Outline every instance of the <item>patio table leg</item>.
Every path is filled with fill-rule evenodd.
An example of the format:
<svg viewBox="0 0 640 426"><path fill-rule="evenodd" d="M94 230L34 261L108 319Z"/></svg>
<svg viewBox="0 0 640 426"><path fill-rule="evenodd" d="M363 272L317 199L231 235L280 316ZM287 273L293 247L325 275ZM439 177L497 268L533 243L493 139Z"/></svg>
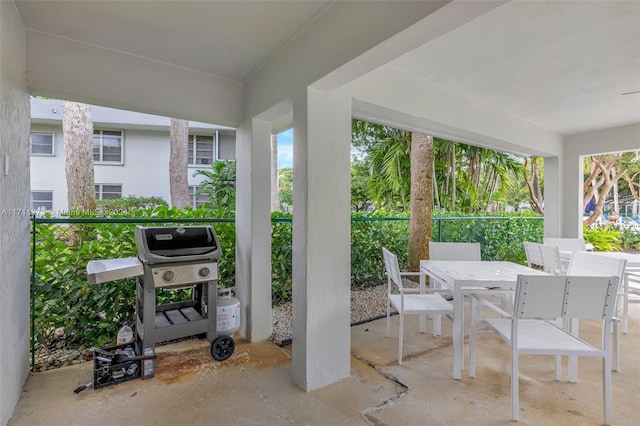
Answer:
<svg viewBox="0 0 640 426"><path fill-rule="evenodd" d="M578 383L578 356L569 356L568 359L568 382L573 383ZM579 332L579 321L576 319L571 319L569 323L569 330L573 335L578 336Z"/></svg>
<svg viewBox="0 0 640 426"><path fill-rule="evenodd" d="M461 379L463 367L464 335L464 295L460 292L454 292L453 304L454 306L453 331L453 368L452 377L457 380Z"/></svg>
<svg viewBox="0 0 640 426"><path fill-rule="evenodd" d="M623 303L623 333L626 334L628 333L628 318L629 312L628 314L629 294L629 274L625 273L624 275L623 284L624 285L623 290L624 291L622 303ZM619 306L616 306L616 312L620 311L619 310ZM617 298L617 303L620 304L620 298Z"/></svg>
<svg viewBox="0 0 640 426"><path fill-rule="evenodd" d="M425 315L419 315L419 332L421 333L425 333L426 331L426 320ZM426 288L426 276L425 274L421 272L419 278L419 287L421 291L419 292L424 293L424 289ZM433 320L435 321L435 315Z"/></svg>

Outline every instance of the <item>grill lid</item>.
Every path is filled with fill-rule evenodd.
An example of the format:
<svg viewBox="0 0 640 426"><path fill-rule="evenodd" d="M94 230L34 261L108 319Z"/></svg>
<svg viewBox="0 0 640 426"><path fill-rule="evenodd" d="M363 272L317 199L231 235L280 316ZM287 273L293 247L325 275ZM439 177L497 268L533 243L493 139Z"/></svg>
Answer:
<svg viewBox="0 0 640 426"><path fill-rule="evenodd" d="M144 262L151 264L173 262L202 261L213 260L221 256L221 248L216 234L212 226L176 226L148 227L136 226L135 233L135 239L139 258Z"/></svg>

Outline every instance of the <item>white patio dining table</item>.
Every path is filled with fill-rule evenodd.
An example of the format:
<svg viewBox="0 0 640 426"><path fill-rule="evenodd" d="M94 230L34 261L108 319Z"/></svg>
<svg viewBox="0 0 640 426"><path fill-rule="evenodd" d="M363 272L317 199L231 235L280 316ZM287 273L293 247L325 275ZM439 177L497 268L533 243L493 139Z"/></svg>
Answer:
<svg viewBox="0 0 640 426"><path fill-rule="evenodd" d="M441 282L443 286L453 292L453 366L452 377L460 380L464 364L464 296L472 294L487 295L503 294L514 290L517 282L517 276L523 274L533 275L535 274L546 275L546 273L529 267L506 261L458 261L436 260L420 260L420 284L424 288L426 275Z"/></svg>

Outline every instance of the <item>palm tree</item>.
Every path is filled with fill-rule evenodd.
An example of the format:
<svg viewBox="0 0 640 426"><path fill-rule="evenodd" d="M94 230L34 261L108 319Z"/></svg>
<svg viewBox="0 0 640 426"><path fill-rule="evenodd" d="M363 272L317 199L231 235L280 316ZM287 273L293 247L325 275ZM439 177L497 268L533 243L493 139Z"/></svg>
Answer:
<svg viewBox="0 0 640 426"><path fill-rule="evenodd" d="M454 211L456 210L456 202L457 182L456 178L457 162L456 160L458 143L444 139L434 138L434 197L437 201L436 206ZM440 186L435 184L440 181Z"/></svg>
<svg viewBox="0 0 640 426"><path fill-rule="evenodd" d="M391 127L354 120L353 125L353 146L364 153L364 161L369 169L371 189L377 208L384 207L391 210L407 211L411 188L410 161L411 139L411 133Z"/></svg>
<svg viewBox="0 0 640 426"><path fill-rule="evenodd" d="M232 215L235 211L236 185L236 161L218 160L213 163L210 170L197 170L194 176L200 175L205 177L196 191L196 195L206 194L207 198L206 206L211 208L219 209L226 215Z"/></svg>

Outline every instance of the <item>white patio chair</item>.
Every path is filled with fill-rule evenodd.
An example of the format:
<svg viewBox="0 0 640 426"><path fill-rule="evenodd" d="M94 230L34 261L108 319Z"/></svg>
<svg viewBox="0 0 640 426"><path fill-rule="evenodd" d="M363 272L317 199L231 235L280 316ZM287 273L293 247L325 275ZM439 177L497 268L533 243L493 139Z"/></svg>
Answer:
<svg viewBox="0 0 640 426"><path fill-rule="evenodd" d="M540 267L538 268L543 268L543 263L544 265L541 249L540 250L541 244L530 242L525 241L523 244L528 267L533 268Z"/></svg>
<svg viewBox="0 0 640 426"><path fill-rule="evenodd" d="M445 300L440 294L436 293L437 289L431 288L426 289L412 288L404 288L402 281L402 276L411 275L419 275L419 273L404 272L400 272L398 264L397 256L384 247L382 249L388 282L387 323L386 337L390 337L390 304L398 311L400 319L399 331L398 364L402 366L403 328L405 315L431 315L433 322L433 335L437 336L441 334L440 323L440 316L443 314L453 314L453 305ZM397 289L397 293L392 292L394 284Z"/></svg>
<svg viewBox="0 0 640 426"><path fill-rule="evenodd" d="M481 248L480 243L450 242L429 242L429 254L430 260L453 260L476 261L481 261Z"/></svg>
<svg viewBox="0 0 640 426"><path fill-rule="evenodd" d="M573 252L565 275L572 276L614 276L618 278L619 282L623 282L626 263L626 260L603 256L589 252ZM613 337L613 350L614 354L613 367L614 371L620 371L619 346L619 338L617 326L619 319L614 318ZM577 382L577 374L578 362L576 358L572 358L569 363L569 382ZM572 332L578 333L578 322L573 320L569 327ZM618 301L614 300L614 304Z"/></svg>
<svg viewBox="0 0 640 426"><path fill-rule="evenodd" d="M553 246L528 242L524 242L525 250L529 267L539 266L545 272L555 275L565 275L565 269L557 246ZM556 380L561 380L562 368L562 361L561 356L556 356L556 365L555 369L556 373ZM555 324L563 327L567 326L562 319L557 319ZM476 309L475 305L471 308Z"/></svg>
<svg viewBox="0 0 640 426"><path fill-rule="evenodd" d="M586 244L583 238L559 238L543 237L543 245L549 245L558 247L559 251L566 251L570 252L583 251L593 251L594 247L592 244ZM569 260L563 260L563 268L564 270L568 269Z"/></svg>
<svg viewBox="0 0 640 426"><path fill-rule="evenodd" d="M610 426L612 418L611 361L611 337L609 332L612 322L613 310L619 279L615 276L607 277L565 276L528 276L522 275L518 277L513 316L495 307L492 308L501 314L502 318L484 318L481 322L485 324L511 347L511 399L512 421L519 421L519 354L540 355L558 355L599 357L603 359L603 391L604 423ZM601 347L589 344L570 332L545 318L562 318L566 320L591 319L602 319L602 338ZM472 350L470 375L475 373L475 351ZM475 324L478 320L472 310L472 320Z"/></svg>
<svg viewBox="0 0 640 426"><path fill-rule="evenodd" d="M566 271L557 246L548 245L544 245L544 244L539 246L540 251L542 256L543 270L554 275L565 275Z"/></svg>
<svg viewBox="0 0 640 426"><path fill-rule="evenodd" d="M618 295L619 296L617 309L618 313L621 307L623 311L622 315L623 329L623 333L628 333L629 304L640 303L640 278L640 268L626 268L625 273L624 280Z"/></svg>
<svg viewBox="0 0 640 426"><path fill-rule="evenodd" d="M559 250L566 251L587 251L587 246L583 238L559 238L543 237L543 245L547 245L558 246Z"/></svg>

